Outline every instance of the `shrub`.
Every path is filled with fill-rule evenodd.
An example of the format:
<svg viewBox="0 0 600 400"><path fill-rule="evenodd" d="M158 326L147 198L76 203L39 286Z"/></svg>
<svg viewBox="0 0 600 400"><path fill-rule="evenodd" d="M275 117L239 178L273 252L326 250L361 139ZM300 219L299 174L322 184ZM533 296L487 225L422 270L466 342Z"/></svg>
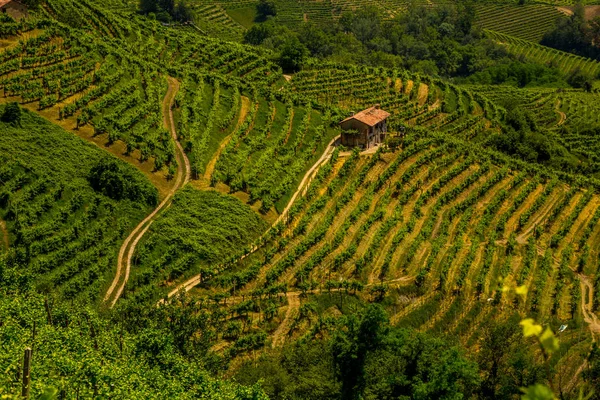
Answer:
<svg viewBox="0 0 600 400"><path fill-rule="evenodd" d="M90 184L96 191L116 200L127 199L135 201L139 201L149 205L156 205L158 202L158 193L156 189L149 184L143 181L141 177L135 172L126 167L122 166L115 160L109 157L105 157L98 162L91 170L88 176L88 180Z"/></svg>
<svg viewBox="0 0 600 400"><path fill-rule="evenodd" d="M17 102L11 102L6 105L2 114L0 118L3 122L12 124L20 127L21 121L21 109Z"/></svg>

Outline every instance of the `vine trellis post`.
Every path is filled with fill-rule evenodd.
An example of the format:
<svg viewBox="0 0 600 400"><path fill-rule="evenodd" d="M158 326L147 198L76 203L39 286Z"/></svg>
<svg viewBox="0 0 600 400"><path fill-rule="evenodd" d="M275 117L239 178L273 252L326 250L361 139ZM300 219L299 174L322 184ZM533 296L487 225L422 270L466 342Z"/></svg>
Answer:
<svg viewBox="0 0 600 400"><path fill-rule="evenodd" d="M30 374L31 364L32 348L26 348L24 352L23 366L22 383L22 397L28 400L30 393Z"/></svg>

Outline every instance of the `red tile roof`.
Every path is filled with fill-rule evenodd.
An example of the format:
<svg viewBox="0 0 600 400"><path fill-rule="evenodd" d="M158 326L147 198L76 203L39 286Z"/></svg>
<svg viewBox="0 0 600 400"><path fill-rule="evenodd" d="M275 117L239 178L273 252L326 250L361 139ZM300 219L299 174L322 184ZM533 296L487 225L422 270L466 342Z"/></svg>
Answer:
<svg viewBox="0 0 600 400"><path fill-rule="evenodd" d="M13 1L14 0L0 0L0 8L5 6Z"/></svg>
<svg viewBox="0 0 600 400"><path fill-rule="evenodd" d="M346 119L341 122L342 123L349 121L353 119L357 120L369 126L374 126L383 121L387 119L391 114L381 109L376 106L374 106L358 113Z"/></svg>

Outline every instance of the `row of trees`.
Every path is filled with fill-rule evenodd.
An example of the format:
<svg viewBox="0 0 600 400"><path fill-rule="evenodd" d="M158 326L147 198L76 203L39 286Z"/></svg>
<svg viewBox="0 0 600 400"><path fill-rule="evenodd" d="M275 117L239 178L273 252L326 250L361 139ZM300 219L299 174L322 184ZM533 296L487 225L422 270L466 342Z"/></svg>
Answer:
<svg viewBox="0 0 600 400"><path fill-rule="evenodd" d="M321 321L315 330L328 333L313 341L302 341L286 346L280 354L272 354L255 361L247 361L236 373L237 380L244 384L253 384L260 380L269 397L275 399L365 399L426 398L447 399L470 398L500 399L517 398L523 388L544 381L547 371L538 361L530 339L523 339L519 315L514 314L505 321L492 323L481 333L482 344L476 358L470 361L459 348L430 335L392 327L384 310L375 305L367 307L356 315L341 317L337 322ZM600 352L596 346L589 357L590 367L584 375L590 384L598 383L600 378ZM533 400L552 397L522 397Z"/></svg>
<svg viewBox="0 0 600 400"><path fill-rule="evenodd" d="M140 0L139 11L143 14L154 14L159 21L167 23L172 21L185 22L193 21L193 15L187 4L182 0L177 1L173 0Z"/></svg>
<svg viewBox="0 0 600 400"><path fill-rule="evenodd" d="M541 43L547 46L583 56L600 60L600 16L588 21L585 19L585 8L579 3L574 9L574 15L562 17L558 20L554 29L546 34Z"/></svg>
<svg viewBox="0 0 600 400"><path fill-rule="evenodd" d="M509 57L507 53L501 48L485 38L482 33L473 27L474 16L473 9L461 3L456 5L445 5L434 8L423 6L410 7L407 12L390 21L384 19L380 9L376 7L366 7L358 11L344 13L338 21L327 25L316 25L309 22L292 29L275 23L272 19L267 19L264 23L255 25L245 35L245 42L256 45L262 45L280 52L280 60L284 69L299 69L307 55L338 62L391 67L405 67L416 71L447 76L465 76Z"/></svg>

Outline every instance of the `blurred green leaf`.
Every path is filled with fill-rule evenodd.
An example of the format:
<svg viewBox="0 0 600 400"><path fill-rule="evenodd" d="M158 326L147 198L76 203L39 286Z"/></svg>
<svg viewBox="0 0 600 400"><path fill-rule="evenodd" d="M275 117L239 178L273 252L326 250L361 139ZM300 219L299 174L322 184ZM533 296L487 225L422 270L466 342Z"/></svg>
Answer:
<svg viewBox="0 0 600 400"><path fill-rule="evenodd" d="M545 351L549 354L551 354L559 349L559 341L554 334L550 328L546 328L544 332L540 337L540 341Z"/></svg>
<svg viewBox="0 0 600 400"><path fill-rule="evenodd" d="M58 392L59 391L55 388L46 388L43 393L42 393L38 399L41 400L50 400L55 399Z"/></svg>
<svg viewBox="0 0 600 400"><path fill-rule="evenodd" d="M527 295L528 291L528 289L526 285L523 285L516 288L515 291L516 294L521 296L524 297Z"/></svg>
<svg viewBox="0 0 600 400"><path fill-rule="evenodd" d="M552 400L556 399L556 398L550 388L545 385L541 384L537 384L526 388L521 388L522 392L525 393L521 396L521 400Z"/></svg>
<svg viewBox="0 0 600 400"><path fill-rule="evenodd" d="M528 318L521 321L520 324L523 328L523 333L524 337L539 336L541 333L543 329L541 325L536 324L534 320L532 318Z"/></svg>

